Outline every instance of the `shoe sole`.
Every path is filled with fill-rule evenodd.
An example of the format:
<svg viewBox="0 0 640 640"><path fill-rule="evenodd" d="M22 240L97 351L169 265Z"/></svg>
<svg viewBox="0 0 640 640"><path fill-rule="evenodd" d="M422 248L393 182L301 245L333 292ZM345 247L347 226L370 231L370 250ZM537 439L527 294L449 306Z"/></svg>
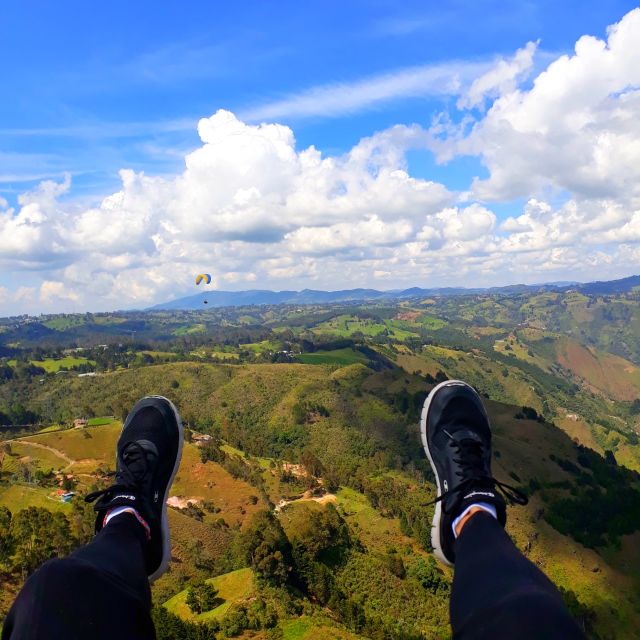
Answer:
<svg viewBox="0 0 640 640"><path fill-rule="evenodd" d="M158 395L145 396L142 400L149 399L157 399L166 401L169 405L174 415L178 427L179 441L175 464L165 491L165 493L162 503L161 528L163 539L162 559L158 567L152 574L148 576L149 582L153 582L167 571L171 557L171 552L170 533L167 512L167 503L168 495L181 461L184 439L184 430L180 416L174 404L168 398Z"/></svg>
<svg viewBox="0 0 640 640"><path fill-rule="evenodd" d="M431 391L425 400L421 414L420 423L420 428L422 444L429 461L436 480L437 494L437 498L442 495L440 479L429 448L427 434L427 418L430 405L437 392L442 388L449 386L458 386L469 387L475 392L472 387L463 381L455 380L447 380L435 386ZM431 541L435 556L442 562L449 566L453 566L453 563L447 559L442 550L440 543L440 534L442 511L442 502L437 502L432 523L431 536Z"/></svg>

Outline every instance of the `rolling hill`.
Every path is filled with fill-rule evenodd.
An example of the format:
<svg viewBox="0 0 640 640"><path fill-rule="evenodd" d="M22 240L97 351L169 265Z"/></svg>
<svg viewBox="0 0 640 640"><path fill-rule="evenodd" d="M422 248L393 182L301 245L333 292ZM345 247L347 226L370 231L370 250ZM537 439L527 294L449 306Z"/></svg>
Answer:
<svg viewBox="0 0 640 640"><path fill-rule="evenodd" d="M54 378L50 384L33 387L33 404L49 402L60 412L74 414L89 405L97 415L118 414L142 394L159 393L173 398L193 432L214 436L209 450L189 442L172 493L176 506L170 509L173 544L171 571L154 585L154 602L187 623L208 622L223 637L246 619L265 626L244 631L246 637L262 637L272 627L285 638L306 637L367 638L372 628L386 628L391 637L411 633L424 638L447 637L447 602L451 573L434 567L428 538L434 490L417 435L417 412L429 386L423 377L395 366L377 371L360 364L273 364L235 365L178 362L113 372L93 378ZM640 626L639 557L635 550L640 519L639 476L574 443L562 430L547 422L523 417L519 406L486 400L495 435L494 470L500 480L521 485L532 497L529 507L510 510L508 530L525 553L559 585L592 638L632 638ZM29 506L55 508L71 517L76 506L57 501L46 481L16 480L19 465L70 472L80 493L99 481L104 468L111 465L119 422L109 424L37 434L14 440L4 457L0 501L14 512ZM266 527L281 527L288 548L305 550L320 528L336 532L326 555L312 560L316 573L330 570L333 599L322 606L324 596L301 572L293 590L261 579L243 553ZM186 604L186 588L207 579L218 591L219 602L208 614L194 615ZM5 608L20 579L14 575L3 589ZM360 612L357 624L345 612L356 603ZM450 353L431 351L431 357L454 359ZM610 519L604 514L625 511L627 518ZM295 551L290 567L303 567Z"/></svg>

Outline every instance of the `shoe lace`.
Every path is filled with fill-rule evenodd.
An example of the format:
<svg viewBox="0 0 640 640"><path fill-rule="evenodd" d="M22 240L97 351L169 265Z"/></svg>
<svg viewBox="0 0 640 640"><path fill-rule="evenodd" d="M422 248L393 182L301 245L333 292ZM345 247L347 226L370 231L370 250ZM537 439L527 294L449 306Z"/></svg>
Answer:
<svg viewBox="0 0 640 640"><path fill-rule="evenodd" d="M474 439L466 438L459 440L454 439L449 433L445 431L446 435L450 438L451 444L456 450L456 454L453 459L459 466L459 470L454 473L462 480L455 487L445 492L429 503L429 505L446 500L449 496L456 496L456 498L448 509L445 501L442 506L447 513L457 508L462 499L464 494L473 489L489 489L500 493L511 504L527 505L528 501L527 496L516 488L500 481L485 473L484 451L482 443Z"/></svg>
<svg viewBox="0 0 640 640"><path fill-rule="evenodd" d="M148 453L140 443L135 440L126 444L123 449L122 462L117 471L109 475L115 475L116 482L107 488L95 491L90 493L85 496L85 502L90 503L103 496L109 497L120 491L135 491L140 485L151 469Z"/></svg>

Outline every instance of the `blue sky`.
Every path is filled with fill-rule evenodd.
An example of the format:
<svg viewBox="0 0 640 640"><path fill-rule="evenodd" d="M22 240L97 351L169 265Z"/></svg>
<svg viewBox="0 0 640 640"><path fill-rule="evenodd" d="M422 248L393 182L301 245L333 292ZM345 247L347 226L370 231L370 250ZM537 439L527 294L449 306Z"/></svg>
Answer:
<svg viewBox="0 0 640 640"><path fill-rule="evenodd" d="M182 151L198 145L195 122L222 107L240 113L319 85L350 82L408 67L457 60L490 60L500 54L508 55L531 40L540 40L543 51L568 52L582 33L604 36L604 28L635 6L632 2L514 2L488 1L436 2L192 2L115 2L4 2L0 14L0 57L3 61L4 100L0 101L1 194L8 199L42 177L60 176L67 170L74 176L75 192L100 193L117 185L117 170L124 166L151 172L173 171L182 165ZM329 153L344 152L364 136L397 123L428 123L442 100L421 97L393 99L331 118L283 116L278 121L292 125L300 148L313 144ZM458 189L459 175L481 171L479 163L466 161L436 171L440 180ZM415 162L416 173L426 175L435 165L427 156Z"/></svg>
<svg viewBox="0 0 640 640"><path fill-rule="evenodd" d="M0 103L0 194L15 217L20 209L19 195L34 190L43 179L61 182L70 174L71 186L55 200L66 207L65 220L121 188L121 168L170 179L184 171L185 155L202 144L196 129L197 121L225 108L249 126L274 121L293 130L297 152L314 145L326 157L342 157L363 139L396 126L416 124L433 133L434 120L446 113L452 127L467 119L480 124L497 95L487 93L485 102L464 110L455 106L465 88L500 60L509 60L529 43L535 43L535 56L516 88L527 92L543 69L564 54L572 55L577 41L587 34L606 41L607 27L620 21L635 5L629 2L534 2L464 1L443 3L367 1L302 3L298 2L116 2L4 2L0 8L0 55L4 98ZM480 146L452 147L442 162L433 143L402 150L404 168L413 178L437 182L457 194L471 189L473 179L487 180L499 172L490 153ZM60 282L70 290L72 277L60 270L73 264L72 258L46 263L20 258L0 248L0 286L7 290L5 307L10 310L16 304L12 282L18 272L37 293L42 282ZM476 192L470 200L491 208L498 222L520 214L529 198L545 196L554 206L576 195L570 186L550 182L527 189L494 189L489 196ZM270 287L285 284L281 278L258 274L252 282ZM460 77L461 91L442 88L450 76ZM179 290L179 283L148 295L165 295ZM64 298L46 295L44 300L65 307ZM307 283L303 271L293 279L296 286ZM97 300L77 293L78 305ZM237 264L233 273L250 266Z"/></svg>

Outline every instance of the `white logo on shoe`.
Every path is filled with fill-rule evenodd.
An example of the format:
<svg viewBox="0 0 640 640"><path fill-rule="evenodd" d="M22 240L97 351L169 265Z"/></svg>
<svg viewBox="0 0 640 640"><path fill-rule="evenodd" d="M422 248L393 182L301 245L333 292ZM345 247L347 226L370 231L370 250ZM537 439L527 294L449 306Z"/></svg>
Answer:
<svg viewBox="0 0 640 640"><path fill-rule="evenodd" d="M157 502L159 498L159 492L157 491L155 491L154 496L154 502Z"/></svg>
<svg viewBox="0 0 640 640"><path fill-rule="evenodd" d="M474 491L470 493L466 495L465 495L463 499L467 499L471 497L478 496L482 496L495 497L495 494L491 492L478 491Z"/></svg>
<svg viewBox="0 0 640 640"><path fill-rule="evenodd" d="M116 496L116 499L121 499L119 498L135 501L136 499L136 497L132 495L123 494L119 494L121 495Z"/></svg>
<svg viewBox="0 0 640 640"><path fill-rule="evenodd" d="M445 492L448 491L448 484L446 480L445 479L443 483Z"/></svg>

